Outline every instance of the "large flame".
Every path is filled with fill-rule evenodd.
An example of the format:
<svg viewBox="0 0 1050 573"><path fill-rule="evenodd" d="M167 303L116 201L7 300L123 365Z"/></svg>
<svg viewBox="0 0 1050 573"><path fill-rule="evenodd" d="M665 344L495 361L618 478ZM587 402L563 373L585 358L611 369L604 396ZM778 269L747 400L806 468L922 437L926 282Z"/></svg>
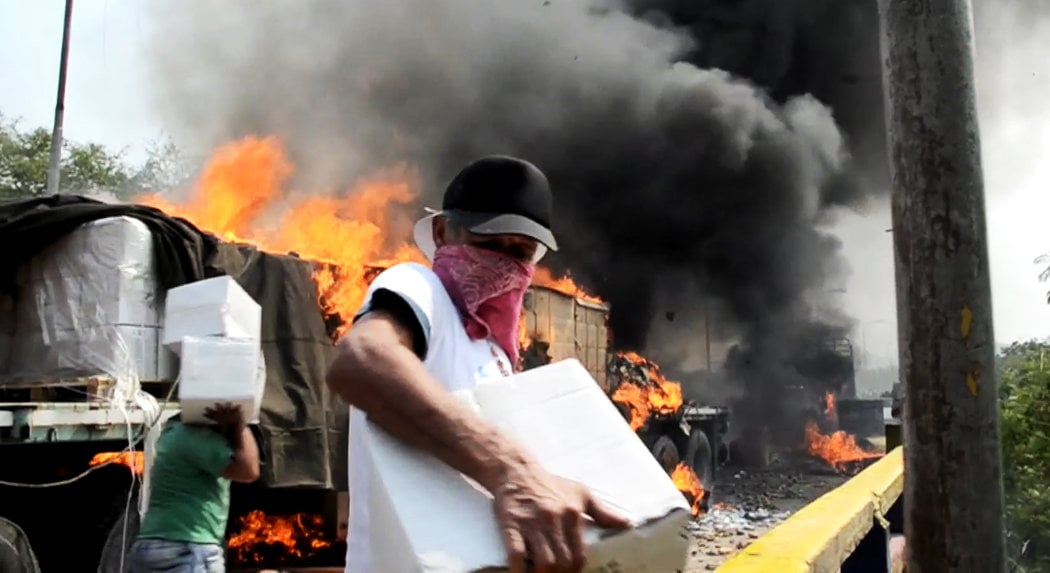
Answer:
<svg viewBox="0 0 1050 573"><path fill-rule="evenodd" d="M658 365L634 352L621 352L618 357L646 370L648 381L640 380L632 380L633 383L621 383L612 396L613 401L624 404L631 410L630 426L636 431L643 427L651 416L655 414L669 415L677 412L683 404L682 388L679 383L667 380L661 373Z"/></svg>
<svg viewBox="0 0 1050 573"><path fill-rule="evenodd" d="M228 241L248 243L273 253L295 253L302 258L320 263L314 275L325 316L338 316L344 320L337 333L342 334L351 326L345 321L359 309L375 269L406 261L425 262L425 257L408 239L411 222L407 210L417 199L419 182L414 170L402 165L380 171L358 181L341 193L305 194L290 192L287 186L295 169L276 137L248 137L219 147L181 203L174 203L159 195L149 194L136 197L136 202L156 207L171 215L185 218L201 229ZM568 276L557 278L546 268L538 268L533 283L600 304L601 299L584 291Z"/></svg>
<svg viewBox="0 0 1050 573"><path fill-rule="evenodd" d="M185 202L174 204L157 195L139 196L136 201L187 219L203 230L229 241L251 243L264 250L277 253L296 253L301 257L321 264L314 275L325 314L349 318L360 307L367 288L368 265L382 261L387 265L404 261L424 261L423 253L399 237L408 234L391 232L396 223L407 229L405 210L417 197L417 179L413 170L403 166L394 167L358 181L341 195L304 195L288 192L287 185L294 169L277 138L247 138L219 147L191 189ZM339 334L348 328L349 322L344 322Z"/></svg>
<svg viewBox="0 0 1050 573"><path fill-rule="evenodd" d="M883 457L881 453L864 451L857 443L855 437L843 431L837 431L829 435L822 434L816 422L811 421L806 424L805 432L806 446L810 454L824 460L839 472L845 471L850 464Z"/></svg>
<svg viewBox="0 0 1050 573"><path fill-rule="evenodd" d="M227 542L228 549L233 553L234 560L241 563L262 563L265 559L264 550L276 550L284 557L307 558L333 544L324 534L324 522L321 516L313 514L299 513L287 516L269 515L259 510L253 510L239 518L239 530L230 536Z"/></svg>

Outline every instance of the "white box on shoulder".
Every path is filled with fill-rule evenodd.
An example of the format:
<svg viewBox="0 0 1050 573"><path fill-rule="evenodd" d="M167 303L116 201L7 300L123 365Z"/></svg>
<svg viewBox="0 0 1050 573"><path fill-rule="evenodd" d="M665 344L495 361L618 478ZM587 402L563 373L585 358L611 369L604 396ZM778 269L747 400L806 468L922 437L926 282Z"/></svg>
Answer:
<svg viewBox="0 0 1050 573"><path fill-rule="evenodd" d="M186 337L220 336L234 338L259 340L261 333L261 307L235 280L228 276L221 276L184 285L168 290L165 307L163 344L179 354L181 340Z"/></svg>
<svg viewBox="0 0 1050 573"><path fill-rule="evenodd" d="M586 485L599 501L630 520L633 528L615 533L589 526L585 531L587 572L618 571L661 573L685 570L690 538L684 529L691 517L688 503L585 368L574 358L480 385L473 392L458 393L477 413L524 447L551 473ZM371 564L375 571L466 573L507 567L505 552L488 493L441 461L400 442L370 422L363 437L373 470L369 497Z"/></svg>
<svg viewBox="0 0 1050 573"><path fill-rule="evenodd" d="M264 388L265 376L260 376L260 353L258 340L215 337L185 337L181 343L182 350L178 388L178 395L183 421L189 423L212 423L204 415L205 410L219 403L230 403L240 406L248 423L257 423Z"/></svg>

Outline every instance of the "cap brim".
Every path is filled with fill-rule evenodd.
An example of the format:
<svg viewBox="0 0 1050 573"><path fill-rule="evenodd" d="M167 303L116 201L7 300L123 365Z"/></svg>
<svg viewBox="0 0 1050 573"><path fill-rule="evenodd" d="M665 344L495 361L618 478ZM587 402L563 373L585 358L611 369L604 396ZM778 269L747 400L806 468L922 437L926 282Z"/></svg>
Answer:
<svg viewBox="0 0 1050 573"><path fill-rule="evenodd" d="M433 239L433 221L436 216L443 214L452 218L459 224L471 232L484 235L505 234L521 235L535 239L540 244L533 261L538 262L548 250L557 251L557 243L549 230L528 218L516 215L496 215L454 211L443 212L429 210L429 215L416 222L413 231L414 239L417 246L429 260L433 260L436 245Z"/></svg>
<svg viewBox="0 0 1050 573"><path fill-rule="evenodd" d="M525 236L533 239L544 245L552 251L558 251L557 243L551 231L542 225L524 216L513 214L502 214L480 213L451 209L446 211L446 214L461 226L473 233L485 235L508 234Z"/></svg>

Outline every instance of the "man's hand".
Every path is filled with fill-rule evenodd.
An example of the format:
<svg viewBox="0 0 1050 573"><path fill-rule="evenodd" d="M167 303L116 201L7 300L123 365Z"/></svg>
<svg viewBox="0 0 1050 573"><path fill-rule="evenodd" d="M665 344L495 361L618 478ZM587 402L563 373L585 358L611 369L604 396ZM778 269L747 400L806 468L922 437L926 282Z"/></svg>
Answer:
<svg viewBox="0 0 1050 573"><path fill-rule="evenodd" d="M205 409L204 413L205 417L211 420L223 429L236 430L241 428L246 425L244 416L239 405L235 405L230 403L221 403Z"/></svg>
<svg viewBox="0 0 1050 573"><path fill-rule="evenodd" d="M526 572L526 560L530 561L539 573L580 571L585 563L583 533L585 516L592 518L595 524L602 527L621 529L631 526L629 521L602 506L585 487L575 482L554 476L533 464L511 469L504 482L493 491L496 516L508 554L508 563L512 573Z"/></svg>

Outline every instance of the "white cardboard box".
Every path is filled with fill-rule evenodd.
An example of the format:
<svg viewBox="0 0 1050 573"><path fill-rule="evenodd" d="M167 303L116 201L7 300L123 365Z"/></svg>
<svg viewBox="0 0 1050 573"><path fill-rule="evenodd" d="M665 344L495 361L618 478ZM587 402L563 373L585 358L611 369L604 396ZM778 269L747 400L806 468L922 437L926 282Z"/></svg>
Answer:
<svg viewBox="0 0 1050 573"><path fill-rule="evenodd" d="M107 324L158 326L161 293L156 280L156 264L151 233L144 223L131 217L113 217L86 223L53 243L19 269L18 282L21 292L16 311L20 328L76 329Z"/></svg>
<svg viewBox="0 0 1050 573"><path fill-rule="evenodd" d="M260 353L258 340L215 337L185 337L181 344L180 369L178 394L183 420L189 423L211 423L204 415L204 410L218 403L231 403L239 405L250 423L256 424L264 390L265 376L260 376Z"/></svg>
<svg viewBox="0 0 1050 573"><path fill-rule="evenodd" d="M260 339L261 329L261 307L230 276L222 276L183 285L169 290L166 296L162 344L178 353L183 337L201 337L218 336L237 339Z"/></svg>
<svg viewBox="0 0 1050 573"><path fill-rule="evenodd" d="M587 485L599 500L631 520L634 529L613 534L593 528L586 530L588 572L611 571L662 573L684 570L689 544L685 527L690 518L688 503L579 361L570 359L482 385L459 396L473 405L477 412L525 447L552 473ZM365 438L373 470L369 503L373 567L376 571L464 573L490 568L506 567L505 552L492 510L491 497L454 470L422 452L400 442L370 423Z"/></svg>
<svg viewBox="0 0 1050 573"><path fill-rule="evenodd" d="M76 330L20 330L12 343L10 361L10 375L29 381L54 378L88 376L107 374L120 381L125 380L130 383L161 380L157 360L159 326L117 325L106 324L80 328Z"/></svg>

